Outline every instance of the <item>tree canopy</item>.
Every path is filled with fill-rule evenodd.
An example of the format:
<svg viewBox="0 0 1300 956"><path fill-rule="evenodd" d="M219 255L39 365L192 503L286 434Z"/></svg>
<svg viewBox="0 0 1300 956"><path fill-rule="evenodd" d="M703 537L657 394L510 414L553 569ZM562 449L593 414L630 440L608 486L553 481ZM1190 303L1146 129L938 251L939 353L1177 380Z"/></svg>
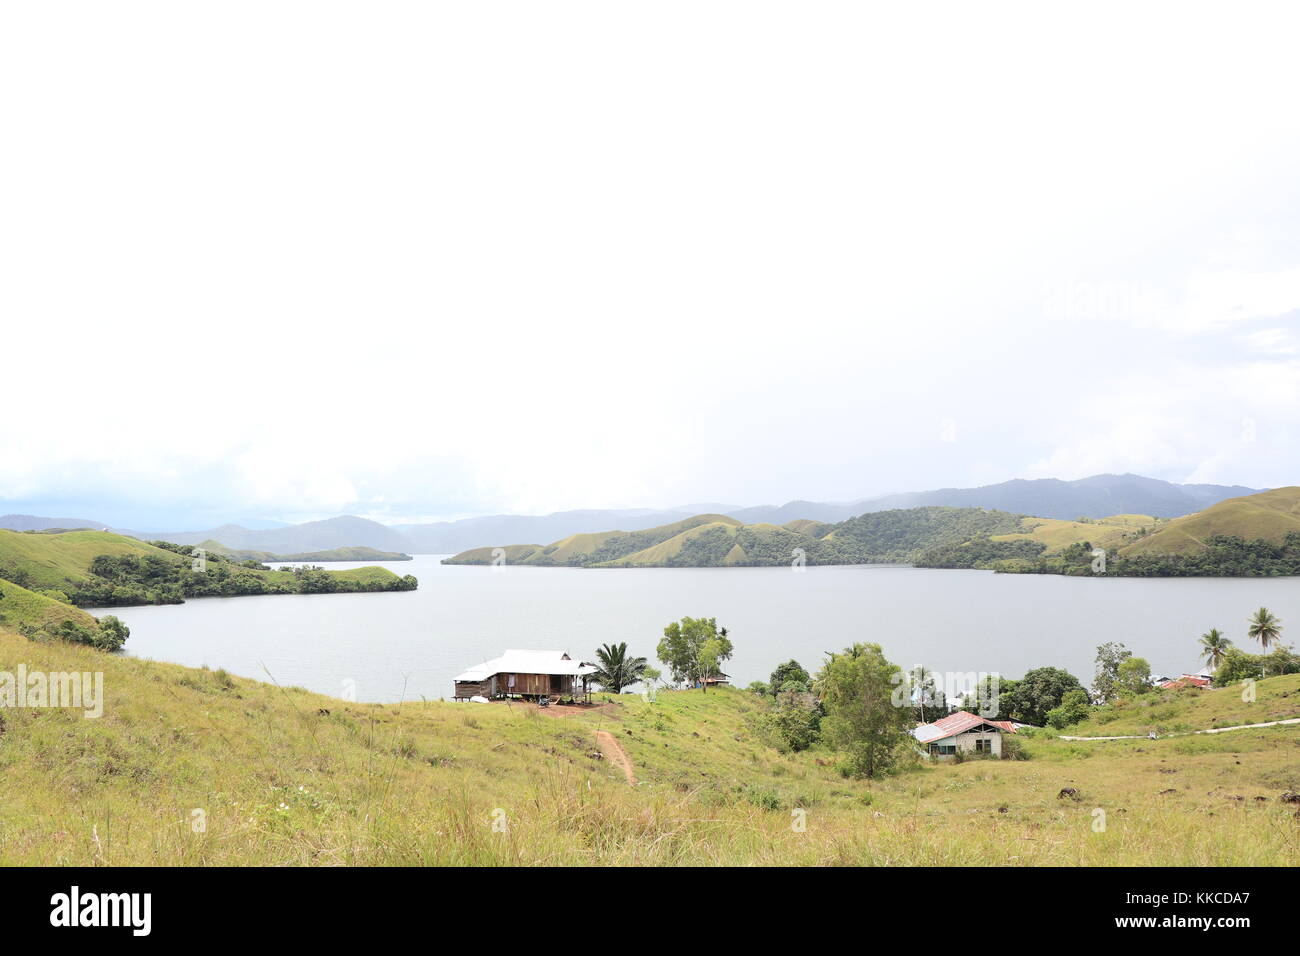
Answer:
<svg viewBox="0 0 1300 956"><path fill-rule="evenodd" d="M665 626L664 635L657 647L657 657L671 672L675 681L702 682L704 678L716 675L722 663L732 656L733 646L725 627L719 629L716 618L698 618L684 617Z"/></svg>

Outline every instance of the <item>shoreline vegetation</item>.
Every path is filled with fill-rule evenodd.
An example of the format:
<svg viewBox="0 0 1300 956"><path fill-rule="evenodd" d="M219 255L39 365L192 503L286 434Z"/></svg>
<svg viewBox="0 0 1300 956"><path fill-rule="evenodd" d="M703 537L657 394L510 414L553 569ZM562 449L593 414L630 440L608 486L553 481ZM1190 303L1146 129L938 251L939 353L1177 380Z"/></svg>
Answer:
<svg viewBox="0 0 1300 956"><path fill-rule="evenodd" d="M998 572L1128 577L1227 576L1300 576L1300 488L1289 487L1220 502L1204 511L1173 520L1130 514L1066 521L978 508L932 506L867 513L835 524L801 519L781 525L744 523L724 515L707 514L647 530L576 534L547 545L527 544L474 548L443 560L447 565L514 565L587 568L758 567L879 564L898 564L923 568L992 570Z"/></svg>
<svg viewBox="0 0 1300 956"><path fill-rule="evenodd" d="M57 533L0 530L0 627L15 630L33 640L57 639L107 650L120 649L130 631L112 614L98 619L82 610L146 605L179 604L192 597L225 597L280 594L311 594L408 591L418 589L418 580L412 575L399 576L387 568L372 566L332 571L313 565L275 570L253 559L238 561L216 553L200 554L198 548L161 542L148 543L110 532L76 531Z"/></svg>

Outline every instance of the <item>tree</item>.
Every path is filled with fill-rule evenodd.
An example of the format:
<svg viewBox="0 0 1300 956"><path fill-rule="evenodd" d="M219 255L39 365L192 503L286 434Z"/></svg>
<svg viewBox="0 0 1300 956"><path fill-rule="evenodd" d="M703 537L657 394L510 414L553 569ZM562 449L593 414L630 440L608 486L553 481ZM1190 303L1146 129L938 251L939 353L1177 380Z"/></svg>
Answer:
<svg viewBox="0 0 1300 956"><path fill-rule="evenodd" d="M807 686L811 680L809 673L796 661L792 659L780 665L772 672L769 683L770 691L773 695L779 693L784 685L792 681Z"/></svg>
<svg viewBox="0 0 1300 956"><path fill-rule="evenodd" d="M704 678L714 676L722 663L731 657L733 650L726 628L718 628L715 618L697 618L683 617L680 622L675 621L664 628L664 637L657 646L657 658L668 667L675 681L700 682L705 689Z"/></svg>
<svg viewBox="0 0 1300 956"><path fill-rule="evenodd" d="M1270 645L1280 638L1282 627L1281 621L1277 618L1265 607L1261 607L1257 612L1248 619L1248 637L1258 640L1265 655L1269 650Z"/></svg>
<svg viewBox="0 0 1300 956"><path fill-rule="evenodd" d="M1042 726L1046 721L1048 712L1060 705L1067 691L1084 688L1076 677L1061 669L1050 666L1031 670L1016 684L1009 705L1014 718L1031 725Z"/></svg>
<svg viewBox="0 0 1300 956"><path fill-rule="evenodd" d="M823 734L833 747L847 754L846 772L871 778L890 768L912 740L909 730L912 716L911 708L894 706L893 691L902 678L900 668L886 659L879 644L858 643L829 658L817 675L815 686L827 715L821 722Z"/></svg>
<svg viewBox="0 0 1300 956"><path fill-rule="evenodd" d="M783 751L802 751L813 745L818 739L823 710L812 694L787 691L778 695L776 708L761 718L762 725L770 730L777 747Z"/></svg>
<svg viewBox="0 0 1300 956"><path fill-rule="evenodd" d="M1012 710L1018 681L991 675L987 675L977 682L973 692L964 695L962 701L962 709L990 719L1009 720L1013 717Z"/></svg>
<svg viewBox="0 0 1300 956"><path fill-rule="evenodd" d="M1222 663L1227 650L1232 646L1232 642L1228 639L1216 628L1212 628L1199 638L1202 651L1202 658L1211 670L1217 670Z"/></svg>
<svg viewBox="0 0 1300 956"><path fill-rule="evenodd" d="M1115 698L1115 682L1118 677L1119 666L1122 661L1132 656L1132 652L1126 649L1122 643L1108 642L1097 647L1096 661L1097 667L1093 685L1093 692L1096 698L1104 703Z"/></svg>
<svg viewBox="0 0 1300 956"><path fill-rule="evenodd" d="M1060 705L1048 712L1046 720L1048 725L1055 729L1060 729L1080 722L1089 716L1089 699L1086 691L1081 688L1077 688L1069 691L1065 694Z"/></svg>
<svg viewBox="0 0 1300 956"><path fill-rule="evenodd" d="M628 657L626 641L615 645L606 644L596 651L596 656L599 663L596 671L592 676L605 690L617 694L622 692L623 688L637 682L643 678L648 665L645 657Z"/></svg>
<svg viewBox="0 0 1300 956"><path fill-rule="evenodd" d="M1123 696L1134 696L1145 692L1150 689L1151 685L1149 664L1144 658L1132 656L1127 658L1120 664L1115 686L1116 692Z"/></svg>
<svg viewBox="0 0 1300 956"><path fill-rule="evenodd" d="M111 651L116 651L122 648L129 636L130 632L128 626L117 617L113 615L107 615L98 621L99 631L97 637L93 642L94 646Z"/></svg>

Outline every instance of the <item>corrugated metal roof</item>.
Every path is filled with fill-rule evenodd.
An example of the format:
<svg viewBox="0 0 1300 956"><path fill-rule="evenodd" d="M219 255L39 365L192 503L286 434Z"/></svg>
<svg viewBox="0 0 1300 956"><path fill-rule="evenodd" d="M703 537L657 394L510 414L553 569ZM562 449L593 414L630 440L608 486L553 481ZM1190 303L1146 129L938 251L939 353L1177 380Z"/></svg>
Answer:
<svg viewBox="0 0 1300 956"><path fill-rule="evenodd" d="M1185 687L1207 688L1211 686L1212 682L1209 678L1198 675L1193 675L1185 674L1176 679L1164 681L1157 684L1160 688L1169 689L1175 689Z"/></svg>
<svg viewBox="0 0 1300 956"><path fill-rule="evenodd" d="M1014 722L992 720L964 711L960 711L932 723L919 726L912 731L913 735L919 742L926 743L954 736L981 725L988 724L1006 732L1016 733Z"/></svg>
<svg viewBox="0 0 1300 956"><path fill-rule="evenodd" d="M479 682L499 673L526 673L580 676L594 673L596 669L593 665L570 659L565 652L556 650L529 650L513 649L507 651L501 656L473 667L454 679L458 682Z"/></svg>

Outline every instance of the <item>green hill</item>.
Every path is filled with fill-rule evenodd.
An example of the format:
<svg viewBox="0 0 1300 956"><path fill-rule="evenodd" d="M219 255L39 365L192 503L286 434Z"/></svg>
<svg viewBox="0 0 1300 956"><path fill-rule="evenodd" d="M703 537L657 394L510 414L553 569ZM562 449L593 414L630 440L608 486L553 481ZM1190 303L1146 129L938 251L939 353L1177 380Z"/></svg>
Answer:
<svg viewBox="0 0 1300 956"><path fill-rule="evenodd" d="M101 607L182 602L186 597L400 590L413 590L419 583L410 575L400 577L384 567L368 567L330 572L309 566L284 572L248 567L213 552L201 570L194 569L190 547L162 543L146 543L133 538L102 531L22 532L0 530L0 579L33 591L58 591L72 604L84 607Z"/></svg>
<svg viewBox="0 0 1300 956"><path fill-rule="evenodd" d="M1248 541L1265 541L1275 544L1283 543L1288 533L1300 531L1300 487L1289 486L1238 498L1227 499L1199 512L1171 520L1153 533L1123 548L1121 552L1124 556L1196 554L1210 547L1209 539L1217 535L1232 536Z"/></svg>
<svg viewBox="0 0 1300 956"><path fill-rule="evenodd" d="M966 541L973 537L1021 531L1021 516L975 508L950 508L938 506L869 513L834 524L799 519L780 526L764 523L747 525L725 515L707 514L651 529L630 532L614 531L574 535L547 546L517 545L472 549L445 560L449 564L489 564L502 549L507 563L544 566L593 567L698 567L790 565L801 552L807 564L907 563L929 547Z"/></svg>
<svg viewBox="0 0 1300 956"><path fill-rule="evenodd" d="M0 578L31 588L57 588L71 591L77 584L93 580L95 576L89 570L94 559L100 555L142 557L156 557L171 563L189 562L175 554L139 540L109 532L81 530L56 533L19 532L0 529Z"/></svg>
<svg viewBox="0 0 1300 956"><path fill-rule="evenodd" d="M625 694L592 711L559 713L522 705L429 703L359 704L233 676L0 633L0 669L104 672L104 716L92 720L73 709L6 709L0 739L0 865L770 865L953 865L976 866L1183 865L1295 866L1300 863L1292 809L1278 797L1300 786L1294 726L1153 741L1069 742L1036 735L1022 742L1029 759L921 766L873 781L842 778L827 750L780 753L755 728L768 700L739 690L662 692L654 703ZM615 761L598 755L616 739L637 781L631 786ZM1261 699L1295 691L1295 678L1260 681ZM1096 807L1107 812L1105 832L1095 832ZM790 825L795 809L805 812L802 832ZM1078 801L1057 798L1065 786L1079 790Z"/></svg>
<svg viewBox="0 0 1300 956"><path fill-rule="evenodd" d="M0 578L0 627L16 630L24 624L40 628L56 628L69 621L85 627L95 627L97 622L93 616L65 601L29 590Z"/></svg>
<svg viewBox="0 0 1300 956"><path fill-rule="evenodd" d="M1124 576L1243 576L1300 574L1300 488L1291 487L1224 501L1196 514L1171 520L1133 513L1070 521L970 508L930 506L868 513L836 523L796 520L783 524L745 524L724 515L703 515L651 529L577 534L545 546L535 544L477 548L444 560L448 564L490 564L504 556L506 564L579 567L704 567L789 565L800 557L809 565L904 563L933 568L975 568L1010 572ZM1103 573L1094 564L1097 548L1106 551L1108 560Z"/></svg>

